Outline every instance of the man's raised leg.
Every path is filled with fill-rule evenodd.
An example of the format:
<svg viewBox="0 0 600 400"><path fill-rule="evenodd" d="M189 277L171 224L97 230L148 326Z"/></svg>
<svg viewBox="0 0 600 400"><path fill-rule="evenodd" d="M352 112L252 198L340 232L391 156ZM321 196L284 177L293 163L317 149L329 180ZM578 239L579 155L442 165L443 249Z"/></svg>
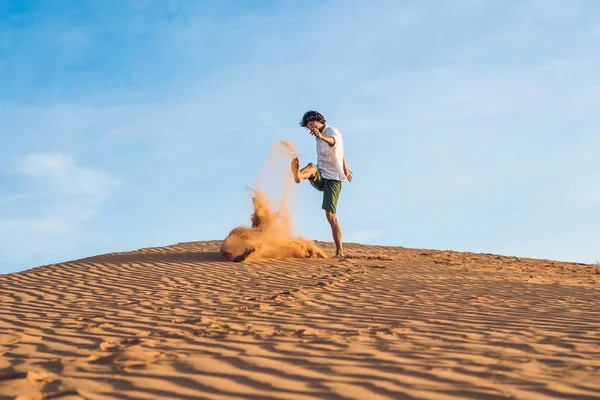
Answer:
<svg viewBox="0 0 600 400"><path fill-rule="evenodd" d="M300 181L304 179L308 179L314 176L317 172L317 168L315 164L310 163L302 169L299 168L300 164L299 163L299 158L295 157L291 163L292 174L296 183L300 183Z"/></svg>

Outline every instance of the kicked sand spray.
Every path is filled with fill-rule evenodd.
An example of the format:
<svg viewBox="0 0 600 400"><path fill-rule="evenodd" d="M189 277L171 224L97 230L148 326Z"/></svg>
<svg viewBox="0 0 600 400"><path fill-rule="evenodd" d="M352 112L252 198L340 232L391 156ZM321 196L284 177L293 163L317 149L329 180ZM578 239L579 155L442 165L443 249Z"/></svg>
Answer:
<svg viewBox="0 0 600 400"><path fill-rule="evenodd" d="M261 169L256 189L248 188L253 194L252 198L253 210L250 227L240 226L233 229L221 244L221 254L228 260L237 262L265 258L326 258L325 254L312 240L293 236L292 227L292 215L289 209L290 192L295 184L291 173L290 162L298 154L292 142L282 141L274 144L267 164ZM283 172L283 193L277 211L272 205L263 187L274 181L268 176L282 171L278 164L284 161L285 168Z"/></svg>

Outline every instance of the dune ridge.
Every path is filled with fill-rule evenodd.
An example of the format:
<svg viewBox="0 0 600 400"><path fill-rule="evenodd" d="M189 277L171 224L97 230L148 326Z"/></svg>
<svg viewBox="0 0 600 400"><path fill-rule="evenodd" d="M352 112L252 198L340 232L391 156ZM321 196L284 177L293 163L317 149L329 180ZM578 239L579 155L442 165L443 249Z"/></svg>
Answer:
<svg viewBox="0 0 600 400"><path fill-rule="evenodd" d="M207 241L101 255L0 276L0 399L368 399L596 399L600 397L600 279L600 268L589 265L483 254L347 244L349 258L342 260L291 258L282 260L268 259L235 263L227 262L220 253L221 241ZM332 243L316 242L324 251L332 251Z"/></svg>

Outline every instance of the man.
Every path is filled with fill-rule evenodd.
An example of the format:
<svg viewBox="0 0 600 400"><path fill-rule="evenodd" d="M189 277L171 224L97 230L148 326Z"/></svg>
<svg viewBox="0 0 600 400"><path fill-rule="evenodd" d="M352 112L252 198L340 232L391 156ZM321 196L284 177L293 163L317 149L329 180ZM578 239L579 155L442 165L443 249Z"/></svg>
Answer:
<svg viewBox="0 0 600 400"><path fill-rule="evenodd" d="M301 170L298 156L294 157L291 164L292 174L297 184L304 179L308 179L312 186L323 193L322 207L326 213L326 217L332 229L332 234L336 247L336 257L343 258L342 237L342 231L336 213L337 205L343 182L352 181L352 171L348 167L344 156L342 136L336 128L326 125L325 117L316 111L309 111L304 114L300 125L308 129L310 133L316 138L317 165L310 163Z"/></svg>

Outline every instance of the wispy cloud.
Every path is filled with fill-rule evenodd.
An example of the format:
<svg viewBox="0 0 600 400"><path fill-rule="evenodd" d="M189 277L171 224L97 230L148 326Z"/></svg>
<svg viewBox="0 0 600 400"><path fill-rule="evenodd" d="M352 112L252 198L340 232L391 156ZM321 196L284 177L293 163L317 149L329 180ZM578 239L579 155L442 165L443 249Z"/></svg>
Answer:
<svg viewBox="0 0 600 400"><path fill-rule="evenodd" d="M67 155L59 153L43 153L39 154L32 154L16 159L16 171L21 174L34 179L68 195L86 196L93 198L98 201L103 199L109 195L110 188L115 183L106 174L92 169L76 165L72 158Z"/></svg>
<svg viewBox="0 0 600 400"><path fill-rule="evenodd" d="M2 196L0 198L0 204L6 204L24 201L32 198L33 196L32 195L22 194L10 194L12 195L8 195Z"/></svg>
<svg viewBox="0 0 600 400"><path fill-rule="evenodd" d="M68 254L78 247L86 235L86 224L101 212L103 202L110 197L116 181L103 172L79 164L69 155L62 153L38 153L17 157L13 163L12 176L12 180L20 185L21 194L2 196L0 200L9 203L10 207L0 213L0 251L4 254L10 251L12 262L23 262L40 257L50 260ZM8 265L9 270L20 268L20 265Z"/></svg>

